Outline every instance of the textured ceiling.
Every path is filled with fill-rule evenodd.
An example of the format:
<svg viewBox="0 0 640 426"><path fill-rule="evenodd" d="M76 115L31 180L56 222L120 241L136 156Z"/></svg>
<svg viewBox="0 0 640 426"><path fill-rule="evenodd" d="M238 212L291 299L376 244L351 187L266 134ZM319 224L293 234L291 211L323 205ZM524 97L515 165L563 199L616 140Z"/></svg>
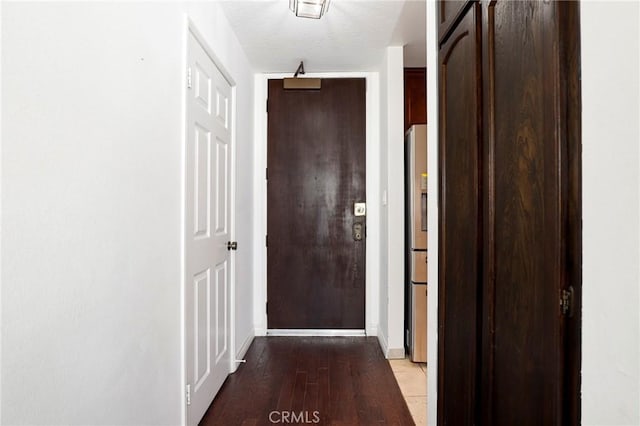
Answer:
<svg viewBox="0 0 640 426"><path fill-rule="evenodd" d="M425 23L426 5L425 0L332 0L328 13L320 20L297 18L288 10L288 0L229 0L220 2L226 15L255 70L259 72L293 72L303 59L306 72L351 71L373 70L379 65L387 46L405 46L405 67L421 67L426 65L426 32Z"/></svg>

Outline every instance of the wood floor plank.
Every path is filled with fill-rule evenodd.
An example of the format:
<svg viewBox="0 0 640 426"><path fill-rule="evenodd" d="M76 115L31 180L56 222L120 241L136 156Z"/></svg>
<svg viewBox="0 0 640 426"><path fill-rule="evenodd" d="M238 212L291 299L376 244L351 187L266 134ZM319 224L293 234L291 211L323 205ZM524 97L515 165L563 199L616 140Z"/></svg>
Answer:
<svg viewBox="0 0 640 426"><path fill-rule="evenodd" d="M353 424L357 424L357 415L355 407L355 402L353 385L350 367L345 355L336 350L333 357L330 359L330 365L329 371L330 377L331 413L333 418L340 422L346 422ZM332 359L335 359L335 363L331 363Z"/></svg>
<svg viewBox="0 0 640 426"><path fill-rule="evenodd" d="M291 410L295 412L299 412L303 410L304 404L304 400L306 395L307 387L307 371L297 371L295 377L295 381L293 398L291 406Z"/></svg>
<svg viewBox="0 0 640 426"><path fill-rule="evenodd" d="M319 411L319 383L307 383L307 386L302 409L304 411L312 412L315 411Z"/></svg>
<svg viewBox="0 0 640 426"><path fill-rule="evenodd" d="M331 395L329 381L329 372L328 361L325 367L319 368L318 376L319 396L318 407L318 411L322 414L322 418L325 424L331 424L333 418L331 415ZM328 359L328 350L327 352L327 361Z"/></svg>
<svg viewBox="0 0 640 426"><path fill-rule="evenodd" d="M236 372L228 377L200 424L204 426L218 425L231 426L238 425L305 424L358 426L381 425L415 425L391 370L380 349L376 338L350 337L256 337L246 355L246 363L241 365Z"/></svg>

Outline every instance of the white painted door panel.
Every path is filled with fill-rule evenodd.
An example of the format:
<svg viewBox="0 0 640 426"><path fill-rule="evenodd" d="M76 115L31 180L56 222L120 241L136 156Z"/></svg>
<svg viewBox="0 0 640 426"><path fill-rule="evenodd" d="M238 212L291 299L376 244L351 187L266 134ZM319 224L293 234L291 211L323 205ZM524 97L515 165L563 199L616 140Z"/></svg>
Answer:
<svg viewBox="0 0 640 426"><path fill-rule="evenodd" d="M230 359L229 341L230 337L230 256L226 246L229 240L230 219L229 187L231 128L231 87L193 34L189 31L188 50L187 55L189 75L186 106L187 135L185 157L185 250L185 273L186 381L188 394L186 411L187 425L194 425L199 422L229 373Z"/></svg>

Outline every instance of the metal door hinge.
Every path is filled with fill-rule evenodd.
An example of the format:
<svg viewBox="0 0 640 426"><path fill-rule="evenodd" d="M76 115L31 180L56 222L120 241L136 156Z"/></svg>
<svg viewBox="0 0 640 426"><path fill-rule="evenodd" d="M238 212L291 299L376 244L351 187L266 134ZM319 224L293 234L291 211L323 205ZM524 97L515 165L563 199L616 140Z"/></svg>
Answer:
<svg viewBox="0 0 640 426"><path fill-rule="evenodd" d="M266 101L266 111L268 114L268 98Z"/></svg>
<svg viewBox="0 0 640 426"><path fill-rule="evenodd" d="M265 235L265 246L268 247L268 235Z"/></svg>
<svg viewBox="0 0 640 426"><path fill-rule="evenodd" d="M187 88L191 89L192 87L192 71L190 66L187 70Z"/></svg>
<svg viewBox="0 0 640 426"><path fill-rule="evenodd" d="M268 180L268 168L265 168L265 179Z"/></svg>
<svg viewBox="0 0 640 426"><path fill-rule="evenodd" d="M188 384L186 386L186 405L191 405L191 386L192 385Z"/></svg>
<svg viewBox="0 0 640 426"><path fill-rule="evenodd" d="M227 244L227 249L228 251L233 250L237 250L237 242L233 241L234 242L230 241Z"/></svg>
<svg viewBox="0 0 640 426"><path fill-rule="evenodd" d="M561 290L560 305L562 314L569 317L573 317L574 294L574 290L571 286L567 289Z"/></svg>
<svg viewBox="0 0 640 426"><path fill-rule="evenodd" d="M268 302L266 302L265 311L268 316Z"/></svg>

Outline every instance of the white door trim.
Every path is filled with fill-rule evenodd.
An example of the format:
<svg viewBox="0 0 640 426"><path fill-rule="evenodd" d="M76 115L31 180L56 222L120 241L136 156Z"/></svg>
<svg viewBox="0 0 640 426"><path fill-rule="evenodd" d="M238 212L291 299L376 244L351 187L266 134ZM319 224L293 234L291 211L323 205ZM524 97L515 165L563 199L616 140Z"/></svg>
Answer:
<svg viewBox="0 0 640 426"><path fill-rule="evenodd" d="M186 147L188 135L187 122L187 92L188 44L189 34L193 35L211 59L231 88L231 156L229 172L230 234L232 240L236 235L236 134L236 114L237 110L236 93L236 84L231 74L226 68L210 46L203 34L198 30L194 22L185 13L182 46L182 67L181 80L182 94L181 117L182 129L181 152L181 166L180 229L180 252L181 280L180 284L181 344L180 352L181 362L181 389L179 389L182 424L187 425L186 394L187 376L185 298L186 273L185 266L185 233L186 197L185 188L186 158ZM228 305L229 309L229 350L230 354L229 373L233 372L238 368L235 359L236 354L235 329L235 285L236 277L235 252L232 251L230 256Z"/></svg>
<svg viewBox="0 0 640 426"><path fill-rule="evenodd" d="M378 336L379 312L380 274L378 269L380 262L380 209L381 203L380 186L380 141L379 74L374 72L340 72L336 73L307 73L304 77L331 78L366 78L366 161L367 239L365 261L365 331L367 335ZM267 117L266 108L268 80L291 77L292 74L275 73L271 74L256 74L255 79L255 96L254 101L255 133L256 137L254 162L256 170L254 177L255 196L254 201L254 227L255 235L254 258L254 327L256 336L264 336L268 333L266 312L267 290L267 265L265 239L267 228L267 197L265 171L267 166Z"/></svg>
<svg viewBox="0 0 640 426"><path fill-rule="evenodd" d="M343 336L354 337L366 336L365 330L359 329L269 329L267 332L267 336L291 336L318 337L316 336L327 337Z"/></svg>
<svg viewBox="0 0 640 426"><path fill-rule="evenodd" d="M438 38L438 6L436 2L428 2L426 9L427 71L427 105L427 139L428 143L427 150L427 169L429 177L428 182L428 201L427 212L429 232L427 246L433 248L429 251L428 276L429 287L427 297L427 393L428 397L427 406L427 424L437 424L438 360L438 296L439 235L438 188L439 190L438 149L439 133L438 126L439 103L438 72L439 68L438 55L439 51Z"/></svg>

